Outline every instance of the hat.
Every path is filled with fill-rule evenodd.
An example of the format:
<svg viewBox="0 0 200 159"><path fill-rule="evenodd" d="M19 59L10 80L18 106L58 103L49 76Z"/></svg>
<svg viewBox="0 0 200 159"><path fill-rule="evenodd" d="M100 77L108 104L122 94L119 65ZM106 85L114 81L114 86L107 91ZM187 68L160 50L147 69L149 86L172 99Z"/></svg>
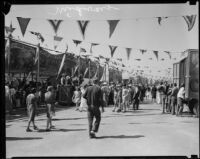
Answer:
<svg viewBox="0 0 200 159"><path fill-rule="evenodd" d="M31 93L36 93L36 88L32 88L31 91Z"/></svg>
<svg viewBox="0 0 200 159"><path fill-rule="evenodd" d="M47 89L47 91L52 91L53 90L53 86L48 86Z"/></svg>

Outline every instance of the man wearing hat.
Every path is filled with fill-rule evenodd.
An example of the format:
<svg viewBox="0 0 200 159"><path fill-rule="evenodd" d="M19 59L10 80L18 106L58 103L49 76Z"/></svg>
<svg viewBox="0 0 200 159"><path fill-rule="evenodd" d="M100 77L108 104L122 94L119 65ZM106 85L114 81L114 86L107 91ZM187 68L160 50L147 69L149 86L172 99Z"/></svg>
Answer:
<svg viewBox="0 0 200 159"><path fill-rule="evenodd" d="M89 129L89 137L92 138L96 138L95 133L98 132L99 127L101 119L101 113L99 108L101 105L102 109L102 113L104 111L103 104L102 92L101 88L97 85L98 81L96 78L93 81L93 85L88 87L87 88L84 95L83 96L87 101L88 108L87 111L88 115ZM94 116L96 120L93 125L93 123Z"/></svg>
<svg viewBox="0 0 200 159"><path fill-rule="evenodd" d="M107 107L108 105L108 100L110 91L107 85L107 82L103 82L102 84L102 88L101 88L103 95L104 106Z"/></svg>
<svg viewBox="0 0 200 159"><path fill-rule="evenodd" d="M34 87L33 89L32 87L31 92L27 97L26 100L27 108L27 112L29 117L28 124L26 131L29 132L33 131L28 127L30 127L30 123L32 122L34 130L38 130L37 126L36 126L34 121L35 117L35 115L37 107L37 102L38 98L36 93L36 89Z"/></svg>

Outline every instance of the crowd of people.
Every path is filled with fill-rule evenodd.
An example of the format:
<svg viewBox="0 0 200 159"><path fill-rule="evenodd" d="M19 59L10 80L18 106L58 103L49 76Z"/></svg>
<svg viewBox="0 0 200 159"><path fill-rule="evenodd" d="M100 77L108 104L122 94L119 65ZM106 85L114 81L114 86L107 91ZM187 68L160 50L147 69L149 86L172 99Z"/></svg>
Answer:
<svg viewBox="0 0 200 159"><path fill-rule="evenodd" d="M46 131L50 131L54 127L52 124L52 118L55 113L55 105L58 104L59 95L59 87L62 86L69 85L74 87L73 95L72 96L72 100L75 105L75 110L80 112L85 111L89 112L88 118L92 118L89 120L90 130L92 132L92 125L93 117L96 116L96 126L95 131L97 131L99 126L100 120L99 110L90 110L94 103L98 108L102 105L102 108L107 107L113 107L112 111L115 112L120 113L120 112L124 113L128 111L135 111L139 109L141 103L145 103L146 100L149 103L154 103L161 104L162 108L162 113L170 113L173 115L181 116L183 112L183 107L185 103L185 87L183 83L179 89L176 83L172 84L168 84L167 82L161 82L157 85L148 85L138 84L130 82L128 83L100 82L97 80L90 80L89 82L85 83L81 81L72 81L69 76L62 76L59 83L55 86L52 82L45 81L41 83L32 81L26 81L26 79L20 80L16 78L9 82L6 82L5 88L6 98L6 104L9 108L11 114L13 109L14 108L21 107L25 107L27 110L29 118L27 127L26 132L33 131L30 129L30 125L32 122L34 130L38 129L34 122L37 107L43 104L46 106L47 116L47 122ZM94 136L94 132L91 134L90 132L90 137ZM90 89L95 86L94 90L90 90ZM88 90L92 91L88 94ZM94 95L97 94L97 97Z"/></svg>

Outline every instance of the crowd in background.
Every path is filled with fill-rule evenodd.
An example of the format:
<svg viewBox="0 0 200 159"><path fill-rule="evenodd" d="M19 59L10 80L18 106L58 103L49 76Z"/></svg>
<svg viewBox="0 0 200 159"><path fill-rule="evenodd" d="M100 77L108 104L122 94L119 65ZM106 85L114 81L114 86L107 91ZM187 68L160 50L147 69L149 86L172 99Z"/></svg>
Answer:
<svg viewBox="0 0 200 159"><path fill-rule="evenodd" d="M185 99L184 90L184 85L183 83L179 89L176 83L172 84L165 82L160 82L160 84L154 85L143 84L139 83L140 84L117 82L119 83L109 82L111 83L101 82L99 84L102 90L103 94L104 107L113 106L113 111L120 112L125 112L129 110L139 110L139 103L144 103L144 100L148 100L149 102L154 103L161 104L162 108L162 113L170 113L173 115L181 115L183 111L183 105L187 104L184 99ZM12 114L12 110L19 107L23 107L26 108L26 98L30 93L32 88L37 88L38 98L38 105L45 104L45 94L47 91L47 87L53 85L56 95L56 100L58 103L60 94L59 87L62 86L72 86L73 93L72 98L73 104L74 102L76 106L76 110L83 111L87 109L87 102L82 97L86 88L92 84L90 81L84 85L83 79L81 77L73 79L69 76L63 74L56 85L46 79L42 82L31 81L27 81L25 78L21 80L22 79L13 78L10 82L6 81L5 85L6 101L6 106ZM197 113L190 110L193 113L197 114Z"/></svg>

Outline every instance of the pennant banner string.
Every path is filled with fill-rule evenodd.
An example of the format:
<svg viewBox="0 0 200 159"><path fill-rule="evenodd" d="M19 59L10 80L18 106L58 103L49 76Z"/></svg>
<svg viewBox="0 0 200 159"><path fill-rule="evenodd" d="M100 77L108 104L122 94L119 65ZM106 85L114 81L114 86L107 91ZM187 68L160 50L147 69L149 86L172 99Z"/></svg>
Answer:
<svg viewBox="0 0 200 159"><path fill-rule="evenodd" d="M116 20L121 20L119 21L124 20L136 20L136 21L144 19L158 19L160 17L163 19L168 18L179 18L185 16L189 16L187 15L165 15L167 16L159 16L143 17L139 17L125 18L109 19L86 19L84 20L93 21L101 21ZM59 20L66 21L79 21L77 20L81 21L82 19L75 18L77 19L72 18L68 19L64 18L59 18ZM37 17L36 19L34 16L34 19L43 20L44 20L48 18L41 18ZM9 17L16 18L16 16L15 16L11 16ZM191 15L195 15L198 13L194 13ZM31 17L25 17L28 18L33 18ZM49 20L54 20L52 19L48 19Z"/></svg>
<svg viewBox="0 0 200 159"><path fill-rule="evenodd" d="M18 22L21 30L22 35L24 36L24 35L26 31L26 29L31 19L32 18L27 18L17 17Z"/></svg>

